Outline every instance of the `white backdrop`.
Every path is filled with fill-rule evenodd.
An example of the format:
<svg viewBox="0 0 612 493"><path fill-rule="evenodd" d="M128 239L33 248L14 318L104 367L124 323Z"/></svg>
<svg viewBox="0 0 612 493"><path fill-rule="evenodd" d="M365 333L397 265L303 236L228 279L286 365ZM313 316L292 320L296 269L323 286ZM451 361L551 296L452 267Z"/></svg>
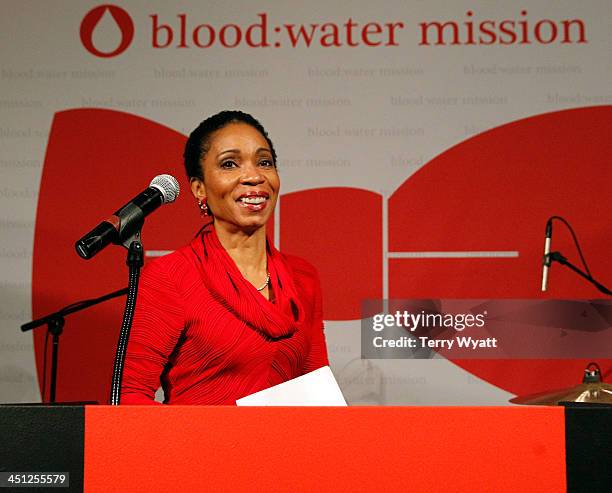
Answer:
<svg viewBox="0 0 612 493"><path fill-rule="evenodd" d="M107 59L87 52L78 33L83 19L99 2L38 1L2 2L0 9L1 82L0 109L0 403L40 400L31 332L23 335L18 326L31 319L32 258L38 194L49 132L55 112L80 107L113 109L131 113L187 134L201 119L222 109L239 109L252 113L266 126L279 154L283 193L333 186L362 188L387 196L433 157L482 131L529 116L563 109L612 104L610 2L606 0L502 2L432 1L272 2L126 1L113 4L126 11L134 26L133 40L124 52ZM511 394L442 359L414 361L360 361L359 321L328 321L327 335L331 364L350 403L505 404ZM122 34L108 9L90 38L101 52L111 52L120 45ZM218 36L210 48L194 47L192 32L200 24L209 24ZM245 40L247 28L266 21L268 47L250 47ZM218 37L225 24L239 25L244 37L236 48L222 46ZM455 21L459 40L453 45L453 27L444 27L443 44L437 44L436 26L426 27L428 45L423 45L423 23ZM311 46L290 41L300 24L315 33ZM171 26L175 38L167 48L154 48L167 40L168 30L160 28L154 40L153 23ZM189 47L180 48L180 14L184 16ZM486 44L493 39L479 23L494 20L496 43ZM515 37L499 30L503 20L514 20ZM252 43L262 43L261 28L252 29ZM523 24L527 22L530 42L521 44ZM225 29L226 43L233 43L236 28ZM211 29L201 27L199 42L204 43ZM321 34L329 35L322 44L336 42L342 46L321 46ZM85 172L74 155L74 173ZM473 44L469 43L471 25L476 25ZM536 29L543 40L555 39L547 44L536 41ZM347 38L348 19L356 24ZM125 189L125 200L139 190ZM387 24L396 24L392 39ZM83 297L100 294L94 289ZM96 183L90 184L92 194L96 193Z"/></svg>

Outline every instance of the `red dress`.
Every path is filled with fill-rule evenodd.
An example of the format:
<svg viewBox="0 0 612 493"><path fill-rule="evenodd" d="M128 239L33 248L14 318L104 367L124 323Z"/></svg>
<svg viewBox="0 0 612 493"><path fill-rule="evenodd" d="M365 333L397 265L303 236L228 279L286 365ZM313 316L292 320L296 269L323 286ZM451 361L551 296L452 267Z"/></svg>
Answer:
<svg viewBox="0 0 612 493"><path fill-rule="evenodd" d="M312 266L300 258L282 254L269 244L267 250L271 286L275 296L274 303L267 300L244 278L219 241L213 227L209 226L188 245L168 255L152 261L142 272L134 318L127 349L120 404L153 404L155 392L162 383L165 393L165 404L218 404L233 405L237 399L307 373L328 364L327 353L323 329L320 286L317 273Z"/></svg>

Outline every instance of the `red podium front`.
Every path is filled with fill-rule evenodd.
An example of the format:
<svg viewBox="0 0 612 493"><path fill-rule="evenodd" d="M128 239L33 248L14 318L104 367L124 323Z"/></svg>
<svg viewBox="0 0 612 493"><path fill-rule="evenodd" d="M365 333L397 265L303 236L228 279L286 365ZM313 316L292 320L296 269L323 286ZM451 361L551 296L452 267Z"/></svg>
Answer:
<svg viewBox="0 0 612 493"><path fill-rule="evenodd" d="M86 492L131 491L153 492L254 491L494 491L522 492L566 491L566 477L564 409L559 407L428 407L256 408L178 406L87 406L85 410L85 429L84 484Z"/></svg>

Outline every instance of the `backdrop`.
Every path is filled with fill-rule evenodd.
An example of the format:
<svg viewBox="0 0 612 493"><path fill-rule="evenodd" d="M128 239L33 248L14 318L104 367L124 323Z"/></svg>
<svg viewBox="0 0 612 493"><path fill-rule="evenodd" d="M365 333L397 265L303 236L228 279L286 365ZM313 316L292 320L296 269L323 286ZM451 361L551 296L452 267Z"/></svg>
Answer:
<svg viewBox="0 0 612 493"><path fill-rule="evenodd" d="M569 271L554 265L547 294L539 291L545 219L554 214L566 217L575 228L594 276L612 284L610 170L612 120L610 8L607 0L495 2L441 1L264 2L122 1L117 3L27 1L2 3L0 21L1 58L0 195L0 402L40 401L45 328L22 334L19 325L78 300L95 297L127 285L125 252L111 247L89 262L74 253L74 241L146 186L155 174L172 173L184 188L178 201L148 217L142 237L148 260L185 244L197 230L201 221L182 170L181 157L186 135L205 117L226 108L250 112L265 124L278 152L282 193L271 236L282 250L305 257L321 271L329 360L348 401L353 404L505 404L511 396L578 384L587 360L448 360L432 354L422 360L364 360L360 358L360 305L367 298L597 298L599 293ZM123 302L117 300L68 318L60 346L58 400L106 400ZM579 263L569 232L555 226L554 248ZM612 373L612 362L599 359L604 375Z"/></svg>

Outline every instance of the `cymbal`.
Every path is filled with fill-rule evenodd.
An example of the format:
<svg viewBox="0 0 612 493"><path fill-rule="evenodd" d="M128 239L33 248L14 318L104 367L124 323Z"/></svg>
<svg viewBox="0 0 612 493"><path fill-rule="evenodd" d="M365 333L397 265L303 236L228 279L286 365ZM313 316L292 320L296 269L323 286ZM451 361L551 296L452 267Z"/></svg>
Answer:
<svg viewBox="0 0 612 493"><path fill-rule="evenodd" d="M559 405L564 402L604 403L608 403L612 404L612 385L605 383L601 381L601 372L597 363L590 363L585 370L583 383L570 388L550 391L524 396L519 396L512 398L509 402L517 404L528 405Z"/></svg>
<svg viewBox="0 0 612 493"><path fill-rule="evenodd" d="M517 404L530 405L558 405L563 402L581 402L604 403L612 403L612 385L602 383L597 384L581 384L571 388L549 392L547 392L512 398L509 402Z"/></svg>

